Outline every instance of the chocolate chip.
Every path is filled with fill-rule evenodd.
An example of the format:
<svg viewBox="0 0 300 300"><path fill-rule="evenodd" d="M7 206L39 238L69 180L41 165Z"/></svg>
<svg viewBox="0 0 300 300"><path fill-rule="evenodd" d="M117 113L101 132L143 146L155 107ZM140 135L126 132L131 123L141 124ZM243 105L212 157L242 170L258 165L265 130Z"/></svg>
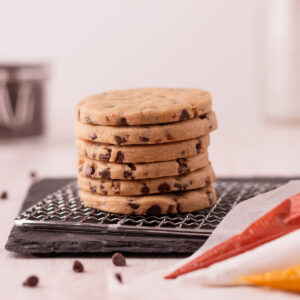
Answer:
<svg viewBox="0 0 300 300"><path fill-rule="evenodd" d="M204 119L208 119L207 115L201 115L199 118L203 120Z"/></svg>
<svg viewBox="0 0 300 300"><path fill-rule="evenodd" d="M185 154L185 150L183 150L182 152L181 150L181 155L184 155Z"/></svg>
<svg viewBox="0 0 300 300"><path fill-rule="evenodd" d="M86 118L86 122L90 124L92 124L93 123L91 118L88 116Z"/></svg>
<svg viewBox="0 0 300 300"><path fill-rule="evenodd" d="M116 156L116 160L114 160L118 163L122 163L124 159L124 153L123 155L122 151L118 151Z"/></svg>
<svg viewBox="0 0 300 300"><path fill-rule="evenodd" d="M106 162L109 162L111 155L111 151L113 150L109 149L106 149L107 153L103 154L101 154L99 155L99 159Z"/></svg>
<svg viewBox="0 0 300 300"><path fill-rule="evenodd" d="M125 170L123 173L123 177L126 178L132 178L132 172L128 171Z"/></svg>
<svg viewBox="0 0 300 300"><path fill-rule="evenodd" d="M136 168L134 164L133 163L129 163L127 164L130 169L135 170L136 170Z"/></svg>
<svg viewBox="0 0 300 300"><path fill-rule="evenodd" d="M8 197L8 192L7 191L3 191L0 196L1 199L7 199Z"/></svg>
<svg viewBox="0 0 300 300"><path fill-rule="evenodd" d="M188 110L183 109L185 110L182 110L180 118L180 122L181 121L189 119L189 115L187 111Z"/></svg>
<svg viewBox="0 0 300 300"><path fill-rule="evenodd" d="M156 205L153 205L147 209L146 212L147 215L159 215L161 213L161 209L160 206Z"/></svg>
<svg viewBox="0 0 300 300"><path fill-rule="evenodd" d="M184 184L183 186L183 190L186 190L188 188L188 184Z"/></svg>
<svg viewBox="0 0 300 300"><path fill-rule="evenodd" d="M84 272L84 267L82 263L80 261L76 260L75 262L74 260L73 266L73 270L74 272L78 272L79 273Z"/></svg>
<svg viewBox="0 0 300 300"><path fill-rule="evenodd" d="M120 145L127 142L127 139L125 137L115 136L114 135L115 142L116 140L117 145Z"/></svg>
<svg viewBox="0 0 300 300"><path fill-rule="evenodd" d="M97 189L96 186L90 186L90 190L92 193L96 193Z"/></svg>
<svg viewBox="0 0 300 300"><path fill-rule="evenodd" d="M205 180L206 185L210 185L211 183L211 181L209 177L208 176Z"/></svg>
<svg viewBox="0 0 300 300"><path fill-rule="evenodd" d="M174 186L177 190L181 191L183 189L182 185L176 182L175 184L174 182Z"/></svg>
<svg viewBox="0 0 300 300"><path fill-rule="evenodd" d="M167 210L167 214L171 214L173 210L174 206L173 205L169 205Z"/></svg>
<svg viewBox="0 0 300 300"><path fill-rule="evenodd" d="M177 202L177 206L176 207L178 212L180 213L181 211L181 207L179 202Z"/></svg>
<svg viewBox="0 0 300 300"><path fill-rule="evenodd" d="M179 165L178 168L178 173L180 174L189 172L189 168L188 168L186 163L185 163L184 159L178 159L177 161Z"/></svg>
<svg viewBox="0 0 300 300"><path fill-rule="evenodd" d="M149 188L145 183L141 190L142 193L147 194L151 191L150 190Z"/></svg>
<svg viewBox="0 0 300 300"><path fill-rule="evenodd" d="M190 179L189 184L192 185L193 183L192 179L191 181Z"/></svg>
<svg viewBox="0 0 300 300"><path fill-rule="evenodd" d="M167 136L167 140L173 140L174 138L169 134L167 134L166 138Z"/></svg>
<svg viewBox="0 0 300 300"><path fill-rule="evenodd" d="M160 184L158 187L159 192L163 193L168 192L170 191L170 187L168 183L165 182L165 183Z"/></svg>
<svg viewBox="0 0 300 300"><path fill-rule="evenodd" d="M101 171L103 172L99 172L99 175L103 178L107 179L111 179L111 175L110 170L106 169L106 170Z"/></svg>
<svg viewBox="0 0 300 300"><path fill-rule="evenodd" d="M92 158L96 158L96 153L93 153L92 156Z"/></svg>
<svg viewBox="0 0 300 300"><path fill-rule="evenodd" d="M149 140L149 138L142 136L140 136L140 140L143 142L148 142Z"/></svg>
<svg viewBox="0 0 300 300"><path fill-rule="evenodd" d="M110 120L110 118L109 117L105 116L106 121L109 122Z"/></svg>
<svg viewBox="0 0 300 300"><path fill-rule="evenodd" d="M112 257L112 261L114 265L119 266L126 266L126 260L124 256L119 252L116 252Z"/></svg>
<svg viewBox="0 0 300 300"><path fill-rule="evenodd" d="M93 166L89 165L87 165L86 172L86 176L89 177L95 173L95 170Z"/></svg>
<svg viewBox="0 0 300 300"><path fill-rule="evenodd" d="M124 117L120 119L118 123L118 125L123 126L127 126L128 124L126 118L124 118Z"/></svg>
<svg viewBox="0 0 300 300"><path fill-rule="evenodd" d="M121 273L115 273L115 276L120 283L122 284L123 282L122 278Z"/></svg>
<svg viewBox="0 0 300 300"><path fill-rule="evenodd" d="M195 146L198 154L200 154L201 150L201 141L200 141L195 145L197 146Z"/></svg>
<svg viewBox="0 0 300 300"><path fill-rule="evenodd" d="M134 209L137 209L141 206L139 204L133 203L128 203L128 207L129 206Z"/></svg>
<svg viewBox="0 0 300 300"><path fill-rule="evenodd" d="M34 287L36 287L38 285L39 279L37 276L33 275L31 276L30 276L23 282L23 286Z"/></svg>
<svg viewBox="0 0 300 300"><path fill-rule="evenodd" d="M90 136L91 141L92 140L95 140L97 137L96 133L92 133Z"/></svg>

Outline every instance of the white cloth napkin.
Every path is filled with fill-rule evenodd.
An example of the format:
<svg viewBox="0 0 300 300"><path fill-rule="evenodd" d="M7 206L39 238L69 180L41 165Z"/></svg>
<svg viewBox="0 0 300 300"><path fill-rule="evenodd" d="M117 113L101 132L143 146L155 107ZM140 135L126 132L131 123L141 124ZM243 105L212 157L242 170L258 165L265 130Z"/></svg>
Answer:
<svg viewBox="0 0 300 300"><path fill-rule="evenodd" d="M274 291L267 289L251 287L218 288L204 286L201 284L215 284L219 283L226 284L231 283L238 275L244 275L242 269L247 265L247 259L251 259L248 262L252 266L245 269L246 275L250 274L264 272L268 267L280 268L291 265L300 258L299 250L300 242L300 231L298 230L277 240L271 242L246 253L237 256L226 261L215 264L208 268L184 275L174 280L164 280L162 276L166 275L202 253L242 231L256 220L272 209L287 198L300 192L300 180L296 181L292 181L275 190L257 196L239 204L231 210L214 231L203 246L190 257L181 261L169 270L163 270L148 274L141 277L128 284L121 285L113 278L112 274L108 274L108 284L111 291L123 299L162 299L195 299L195 296L204 297L209 297L209 299L231 299L235 298L252 299L256 297L264 297L264 299L287 299L287 295L285 292ZM289 294L288 297L291 299L298 297L297 295ZM283 257L280 251L283 251L289 258ZM231 276L224 280L224 275ZM274 266L272 261L272 256L274 259Z"/></svg>

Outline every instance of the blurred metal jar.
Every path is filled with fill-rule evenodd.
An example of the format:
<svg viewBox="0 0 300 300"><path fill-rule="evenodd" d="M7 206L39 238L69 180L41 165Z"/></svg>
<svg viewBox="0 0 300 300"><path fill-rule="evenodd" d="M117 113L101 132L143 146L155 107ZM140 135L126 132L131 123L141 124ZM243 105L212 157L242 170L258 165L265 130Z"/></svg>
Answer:
<svg viewBox="0 0 300 300"><path fill-rule="evenodd" d="M266 115L269 119L287 121L291 122L300 121L300 0L273 0L268 2L268 8L266 44L267 51L266 64L266 105Z"/></svg>
<svg viewBox="0 0 300 300"><path fill-rule="evenodd" d="M45 126L44 121L45 89L45 83L48 77L48 69L46 65L29 65L7 64L0 64L0 139L8 139L43 135Z"/></svg>

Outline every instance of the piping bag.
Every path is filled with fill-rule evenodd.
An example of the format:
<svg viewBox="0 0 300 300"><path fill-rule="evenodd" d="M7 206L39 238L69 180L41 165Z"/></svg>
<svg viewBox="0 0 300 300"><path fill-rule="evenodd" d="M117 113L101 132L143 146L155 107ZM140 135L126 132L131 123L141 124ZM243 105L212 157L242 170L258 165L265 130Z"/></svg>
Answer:
<svg viewBox="0 0 300 300"><path fill-rule="evenodd" d="M259 246L276 239L279 238L300 228L300 192L288 198L274 208L249 226L242 232L216 246L177 269L166 276L165 277L166 279L175 278L179 276L199 269L206 268L214 264L235 256L246 252Z"/></svg>

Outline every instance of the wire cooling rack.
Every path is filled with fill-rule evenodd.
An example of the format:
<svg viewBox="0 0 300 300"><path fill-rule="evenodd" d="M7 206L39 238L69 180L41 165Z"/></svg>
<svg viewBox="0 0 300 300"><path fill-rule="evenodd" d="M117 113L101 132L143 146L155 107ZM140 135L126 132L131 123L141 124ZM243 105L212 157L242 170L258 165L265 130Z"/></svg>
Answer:
<svg viewBox="0 0 300 300"><path fill-rule="evenodd" d="M111 234L151 235L192 236L200 236L205 237L209 236L225 216L234 206L240 202L262 193L272 190L282 185L282 182L260 182L252 181L240 182L223 180L216 182L215 186L218 196L216 204L210 208L195 212L169 215L153 216L142 216L114 214L86 207L81 203L76 182L72 182L49 195L44 199L20 214L15 220L15 225L36 229L40 229L70 231L98 232Z"/></svg>

